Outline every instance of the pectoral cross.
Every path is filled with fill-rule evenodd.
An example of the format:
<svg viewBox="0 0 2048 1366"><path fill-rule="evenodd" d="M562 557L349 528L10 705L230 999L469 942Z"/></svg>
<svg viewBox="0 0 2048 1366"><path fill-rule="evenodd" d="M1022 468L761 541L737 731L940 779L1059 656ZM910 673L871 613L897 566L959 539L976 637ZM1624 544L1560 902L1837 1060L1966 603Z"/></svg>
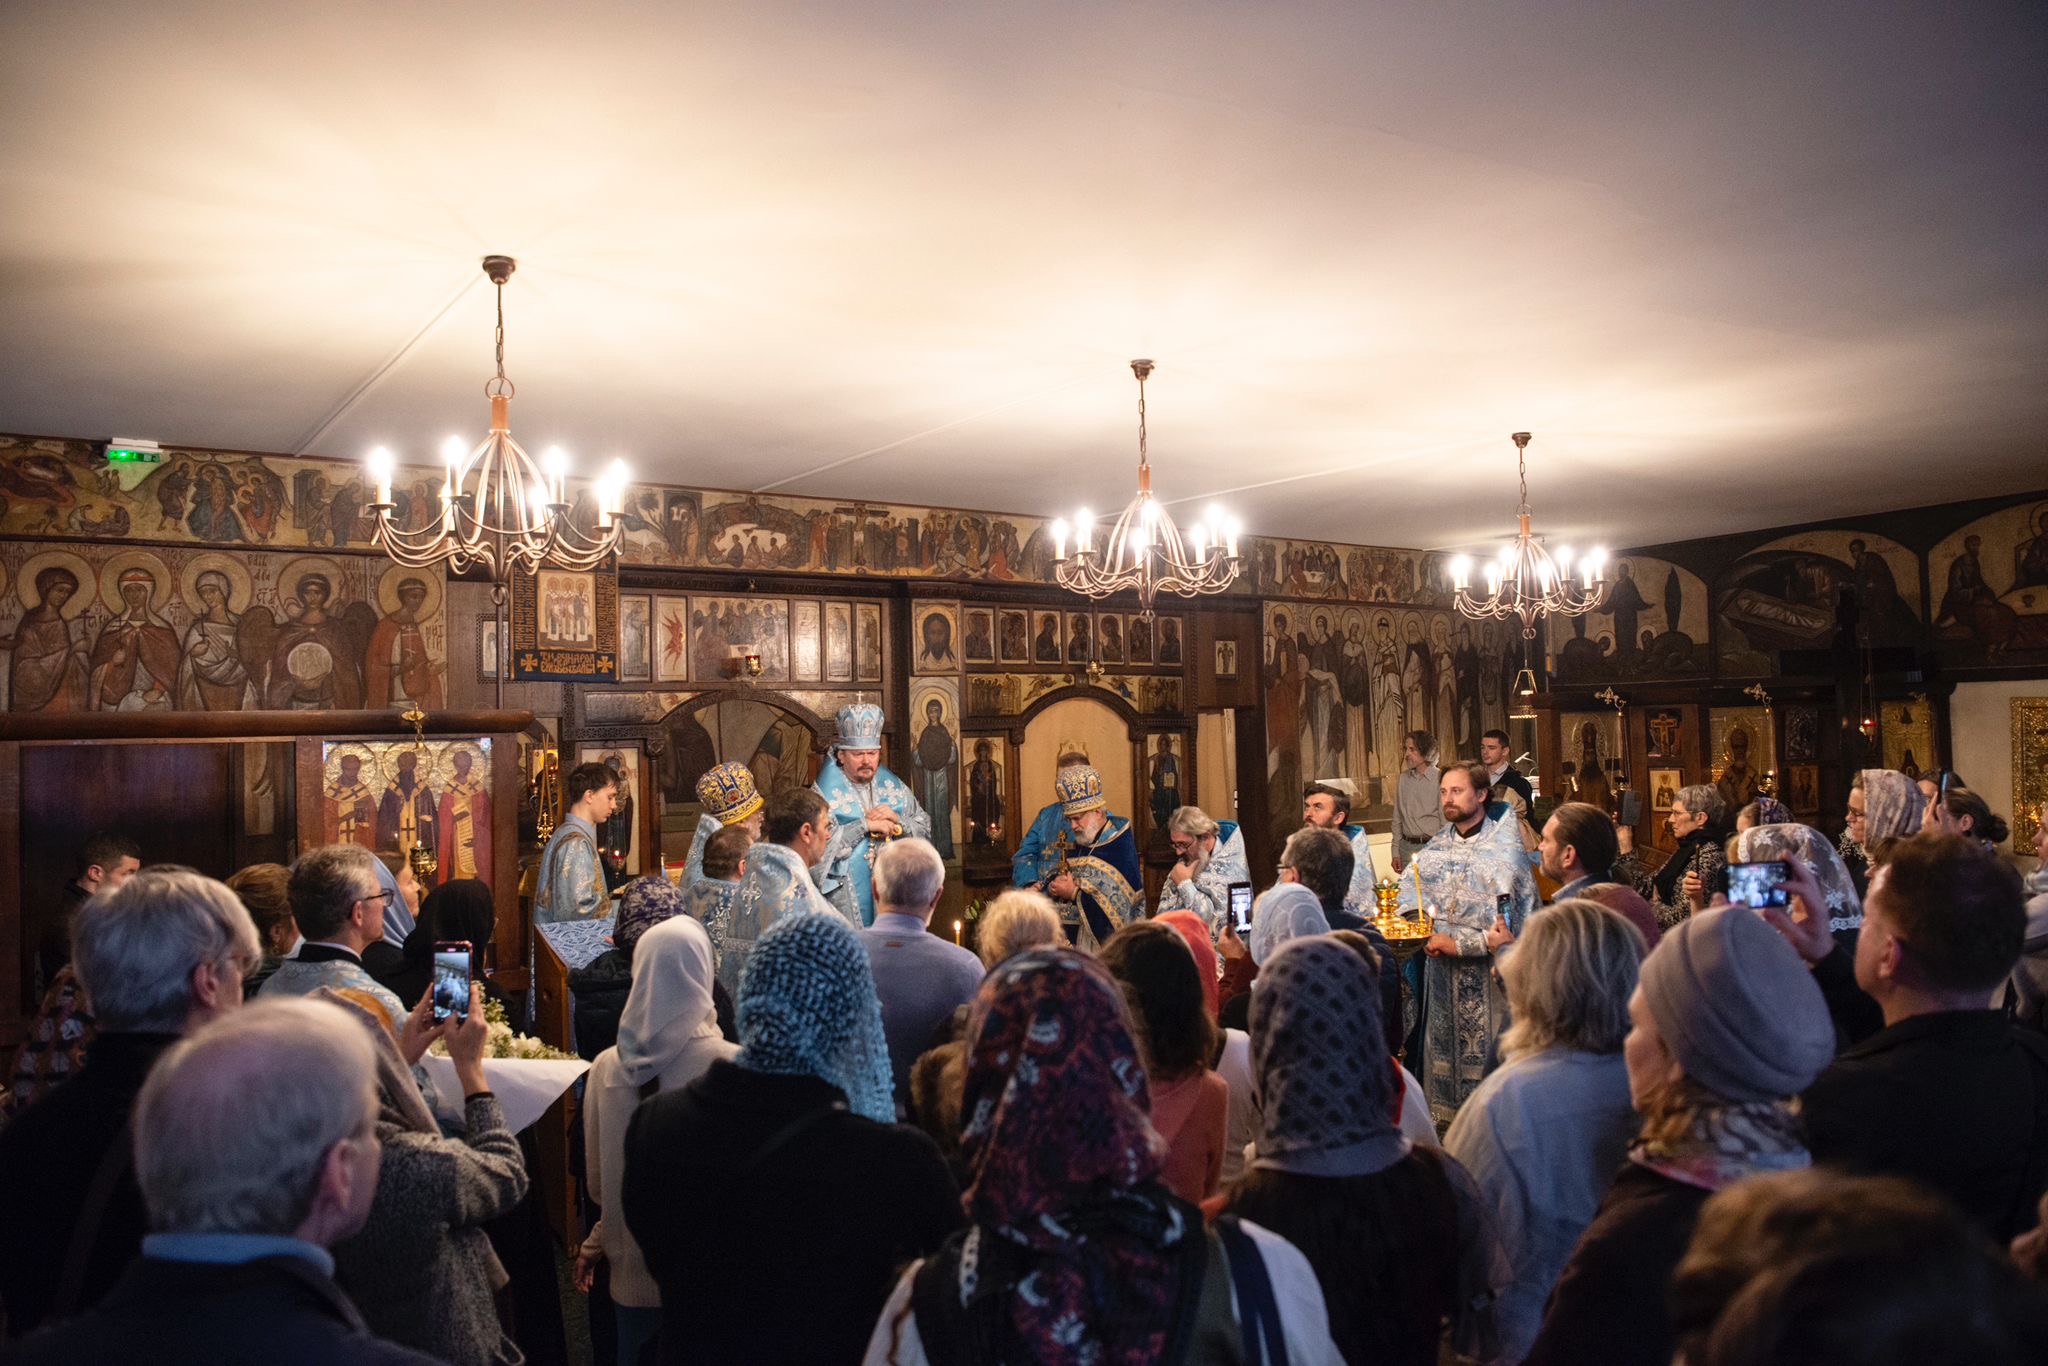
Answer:
<svg viewBox="0 0 2048 1366"><path fill-rule="evenodd" d="M1070 870L1066 851L1072 846L1068 831L1063 828L1058 833L1051 847L1058 856L1058 864L1052 876L1056 878L1068 874Z"/></svg>

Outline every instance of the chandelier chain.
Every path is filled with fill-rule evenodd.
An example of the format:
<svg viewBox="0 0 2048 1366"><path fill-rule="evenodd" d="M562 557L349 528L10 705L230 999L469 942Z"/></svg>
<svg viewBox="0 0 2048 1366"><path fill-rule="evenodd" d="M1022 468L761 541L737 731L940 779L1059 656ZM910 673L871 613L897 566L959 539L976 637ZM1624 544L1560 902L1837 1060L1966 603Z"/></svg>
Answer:
<svg viewBox="0 0 2048 1366"><path fill-rule="evenodd" d="M1145 380L1141 375L1138 380L1138 413L1139 425L1138 442L1141 468L1149 468L1146 413Z"/></svg>

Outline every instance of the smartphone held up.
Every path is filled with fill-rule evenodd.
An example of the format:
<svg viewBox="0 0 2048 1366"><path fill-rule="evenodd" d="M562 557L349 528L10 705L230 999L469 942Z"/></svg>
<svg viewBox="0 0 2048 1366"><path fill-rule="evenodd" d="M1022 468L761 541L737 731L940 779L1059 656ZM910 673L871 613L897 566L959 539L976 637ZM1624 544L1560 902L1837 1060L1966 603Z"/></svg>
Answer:
<svg viewBox="0 0 2048 1366"><path fill-rule="evenodd" d="M432 1009L435 1020L446 1020L452 1016L459 1020L467 1020L471 991L472 944L466 941L436 942L434 953Z"/></svg>

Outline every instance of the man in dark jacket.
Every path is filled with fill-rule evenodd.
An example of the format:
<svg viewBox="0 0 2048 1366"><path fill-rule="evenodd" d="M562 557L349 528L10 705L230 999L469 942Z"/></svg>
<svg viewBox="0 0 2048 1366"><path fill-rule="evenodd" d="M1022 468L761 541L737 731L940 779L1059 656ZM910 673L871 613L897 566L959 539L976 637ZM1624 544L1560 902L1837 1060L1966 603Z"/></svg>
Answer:
<svg viewBox="0 0 2048 1366"><path fill-rule="evenodd" d="M114 890L125 883L140 867L140 846L128 836L113 832L98 832L87 838L79 853L79 873L61 889L55 903L44 916L36 933L35 989L39 994L53 982L58 972L71 958L70 931L77 909L98 892Z"/></svg>
<svg viewBox="0 0 2048 1366"><path fill-rule="evenodd" d="M329 1246L359 1229L368 1215L379 1171L375 1066L367 1035L333 1004L283 999L238 1012L166 1051L144 1086L135 1107L136 1166L153 1229L139 1256L105 1298L84 1316L33 1335L4 1354L8 1366L65 1366L80 1362L144 1362L165 1366L214 1366L282 1362L303 1366L413 1366L433 1359L371 1337L354 1307L333 1280Z"/></svg>
<svg viewBox="0 0 2048 1366"><path fill-rule="evenodd" d="M2001 1012L1986 1006L2018 960L2025 929L2024 897L2017 873L1971 839L1927 833L1898 845L1872 878L1855 955L1855 981L1882 1008L1884 1028L1843 1051L1804 1094L1804 1114L1814 1158L1867 1172L1911 1178L1949 1197L2002 1244L2035 1224L2037 1203L2048 1183L2048 1048L2014 1030Z"/></svg>
<svg viewBox="0 0 2048 1366"><path fill-rule="evenodd" d="M147 1226L131 1157L130 1113L153 1063L184 1033L241 1005L241 979L261 955L254 924L235 894L219 882L185 870L152 869L81 905L72 929L75 967L89 995L98 1028L79 1076L20 1114L0 1135L0 1298L10 1333L19 1334L93 1304L112 1285L141 1242Z"/></svg>

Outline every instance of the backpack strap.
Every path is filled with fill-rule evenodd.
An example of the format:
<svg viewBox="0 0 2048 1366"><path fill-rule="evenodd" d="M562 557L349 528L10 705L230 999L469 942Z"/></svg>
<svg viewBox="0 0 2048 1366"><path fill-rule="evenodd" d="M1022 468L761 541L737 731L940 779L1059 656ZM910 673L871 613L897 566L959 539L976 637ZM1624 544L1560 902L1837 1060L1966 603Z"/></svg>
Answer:
<svg viewBox="0 0 2048 1366"><path fill-rule="evenodd" d="M57 1287L47 1320L54 1323L70 1317L81 1305L86 1277L115 1187L133 1168L132 1110L98 1164L81 1206L67 1246Z"/></svg>
<svg viewBox="0 0 2048 1366"><path fill-rule="evenodd" d="M1288 1366L1289 1361L1279 1311L1262 1253L1235 1216L1224 1214L1216 1220L1215 1230L1226 1252L1237 1303L1245 1366Z"/></svg>

